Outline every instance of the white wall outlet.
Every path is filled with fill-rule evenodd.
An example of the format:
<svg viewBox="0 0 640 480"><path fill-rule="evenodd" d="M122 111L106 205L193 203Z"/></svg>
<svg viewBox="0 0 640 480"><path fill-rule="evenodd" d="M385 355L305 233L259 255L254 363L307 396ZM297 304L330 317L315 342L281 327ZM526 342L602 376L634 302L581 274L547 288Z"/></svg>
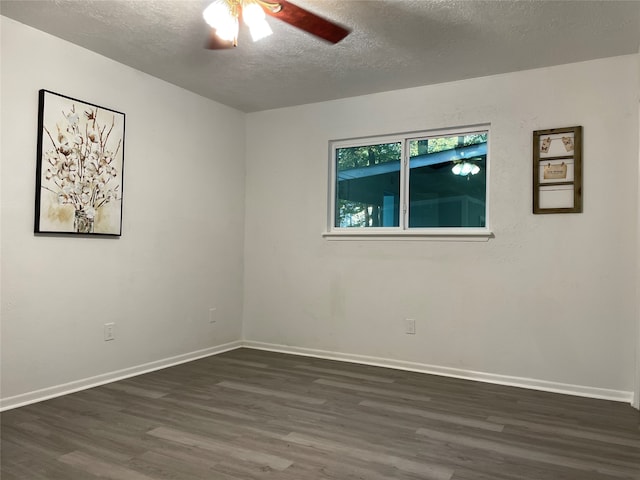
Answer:
<svg viewBox="0 0 640 480"><path fill-rule="evenodd" d="M405 319L405 333L408 334L415 335L416 331L415 319L412 319L409 318Z"/></svg>
<svg viewBox="0 0 640 480"><path fill-rule="evenodd" d="M104 341L111 341L115 339L115 323L105 323L104 326Z"/></svg>
<svg viewBox="0 0 640 480"><path fill-rule="evenodd" d="M218 310L214 307L211 307L209 310L209 323L216 323L216 310Z"/></svg>

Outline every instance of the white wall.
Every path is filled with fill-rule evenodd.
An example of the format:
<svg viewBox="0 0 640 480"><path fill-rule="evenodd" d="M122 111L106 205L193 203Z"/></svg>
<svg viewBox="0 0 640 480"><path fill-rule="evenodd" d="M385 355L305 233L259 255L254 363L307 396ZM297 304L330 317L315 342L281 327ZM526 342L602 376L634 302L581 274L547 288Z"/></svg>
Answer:
<svg viewBox="0 0 640 480"><path fill-rule="evenodd" d="M247 120L244 335L251 341L406 361L429 365L602 389L629 399L634 388L637 308L636 299L638 132L638 80L637 55L633 55L250 114ZM333 139L483 123L491 122L491 226L496 237L485 243L429 241L329 241L320 236L326 226L327 199L328 141ZM576 125L584 126L584 214L532 215L531 140L533 130ZM417 335L402 333L405 316L417 319Z"/></svg>
<svg viewBox="0 0 640 480"><path fill-rule="evenodd" d="M1 21L1 277L1 396L3 400L204 349L240 339L243 317L246 340L360 355L624 392L634 389L634 350L638 348L635 262L638 257L638 109L639 75L636 55L251 114L245 138L245 115L3 17ZM331 139L491 122L491 225L496 237L485 243L426 241L327 241L320 236L326 225L328 143ZM37 91L45 88L127 113L123 235L120 239L35 237L32 233L36 150ZM585 127L585 214L537 216L531 214L531 131L580 124ZM102 341L102 324L116 321L116 341ZM404 335L402 319L417 318L417 336ZM208 308L217 307L217 324L208 324ZM247 166L245 216L245 139Z"/></svg>
<svg viewBox="0 0 640 480"><path fill-rule="evenodd" d="M241 339L244 206L244 114L201 97L2 16L1 30L2 176L1 200L2 360L2 395L3 399L116 371ZM35 237L33 233L38 94L41 87L126 113L123 236L117 239ZM103 323L116 321L116 341L103 342ZM209 307L217 307L217 324L209 325Z"/></svg>

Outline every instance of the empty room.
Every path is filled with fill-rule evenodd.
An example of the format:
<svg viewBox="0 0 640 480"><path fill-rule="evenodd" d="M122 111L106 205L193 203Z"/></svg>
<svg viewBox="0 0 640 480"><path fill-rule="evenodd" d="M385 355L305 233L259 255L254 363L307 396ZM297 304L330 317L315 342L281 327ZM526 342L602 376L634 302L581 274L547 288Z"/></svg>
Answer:
<svg viewBox="0 0 640 480"><path fill-rule="evenodd" d="M445 0L0 0L0 418L2 480L331 480L640 480L640 1Z"/></svg>

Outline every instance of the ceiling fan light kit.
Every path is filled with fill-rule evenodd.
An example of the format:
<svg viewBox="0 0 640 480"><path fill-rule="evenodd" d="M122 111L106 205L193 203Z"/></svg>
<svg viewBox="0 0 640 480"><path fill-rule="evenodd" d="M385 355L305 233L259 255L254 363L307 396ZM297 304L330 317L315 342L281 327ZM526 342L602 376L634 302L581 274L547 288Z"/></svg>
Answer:
<svg viewBox="0 0 640 480"><path fill-rule="evenodd" d="M233 46L237 46L237 40L239 29L239 21L241 17L244 22L248 26L254 42L273 33L266 20L263 8L276 9L278 5L258 1L260 0L217 0L212 3L204 10L203 15L206 22L214 29L217 36L224 41L232 42Z"/></svg>
<svg viewBox="0 0 640 480"><path fill-rule="evenodd" d="M480 167L474 163L470 163L472 162L467 160L463 160L455 163L452 169L452 173L456 175L463 176L475 175L480 172Z"/></svg>
<svg viewBox="0 0 640 480"><path fill-rule="evenodd" d="M254 42L266 37L273 33L271 28L267 22L265 13L262 7L256 2L246 4L243 8L242 13L243 21L248 25L252 38Z"/></svg>
<svg viewBox="0 0 640 480"><path fill-rule="evenodd" d="M248 27L254 42L272 34L272 30L266 20L266 14L274 17L333 44L337 43L349 34L349 30L341 26L293 4L285 0L278 2L270 2L263 0L216 0L203 11L203 17L213 30L208 49L225 49L237 46L240 20Z"/></svg>

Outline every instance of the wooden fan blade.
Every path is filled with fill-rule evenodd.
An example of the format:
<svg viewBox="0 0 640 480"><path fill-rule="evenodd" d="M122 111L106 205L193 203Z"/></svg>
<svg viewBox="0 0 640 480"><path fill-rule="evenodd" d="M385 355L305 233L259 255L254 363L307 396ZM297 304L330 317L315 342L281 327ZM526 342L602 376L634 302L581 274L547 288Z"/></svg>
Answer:
<svg viewBox="0 0 640 480"><path fill-rule="evenodd" d="M223 40L217 36L214 29L211 29L209 39L206 46L207 49L219 50L220 49L230 49L234 47L234 45L232 41Z"/></svg>
<svg viewBox="0 0 640 480"><path fill-rule="evenodd" d="M323 18L296 5L285 0L278 1L282 8L279 12L272 12L265 8L265 11L268 15L272 16L300 29L334 44L338 43L350 33L350 30Z"/></svg>

